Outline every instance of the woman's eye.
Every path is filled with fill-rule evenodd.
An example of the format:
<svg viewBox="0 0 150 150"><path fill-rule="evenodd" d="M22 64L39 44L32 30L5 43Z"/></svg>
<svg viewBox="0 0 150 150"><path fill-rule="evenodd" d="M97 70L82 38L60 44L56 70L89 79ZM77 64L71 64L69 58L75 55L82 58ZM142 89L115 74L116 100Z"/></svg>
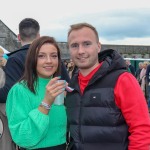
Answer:
<svg viewBox="0 0 150 150"><path fill-rule="evenodd" d="M45 56L43 55L38 55L38 58L45 58Z"/></svg>
<svg viewBox="0 0 150 150"><path fill-rule="evenodd" d="M53 58L57 58L59 56L55 55L50 56Z"/></svg>

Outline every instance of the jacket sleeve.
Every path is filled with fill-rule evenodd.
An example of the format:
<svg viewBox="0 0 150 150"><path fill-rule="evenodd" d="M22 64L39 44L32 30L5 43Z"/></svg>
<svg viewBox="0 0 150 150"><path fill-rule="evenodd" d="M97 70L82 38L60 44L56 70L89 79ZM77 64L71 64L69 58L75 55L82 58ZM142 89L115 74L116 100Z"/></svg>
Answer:
<svg viewBox="0 0 150 150"><path fill-rule="evenodd" d="M6 104L6 112L8 119L8 124L13 141L18 145L25 148L31 148L39 143L41 139L43 139L47 133L49 124L49 116L42 113L37 109L39 108L34 108L32 105L30 96L19 86L16 86L16 85L12 87L8 95L7 101Z"/></svg>
<svg viewBox="0 0 150 150"><path fill-rule="evenodd" d="M24 67L22 64L22 62L20 62L20 60L14 57L10 57L7 62L5 68L4 66L5 78L6 76L5 85L1 88L0 89L0 103L5 103L7 98L8 93L10 89L21 77L23 73Z"/></svg>
<svg viewBox="0 0 150 150"><path fill-rule="evenodd" d="M132 74L133 75L135 76L135 69L131 64L129 67Z"/></svg>
<svg viewBox="0 0 150 150"><path fill-rule="evenodd" d="M119 78L116 85L115 90L115 101L117 105L121 110L124 117L129 128L129 130L128 130L130 134L128 138L129 139L129 143L128 150L149 150L150 142L150 120L146 100L142 91L137 81L131 74L127 73L123 73Z"/></svg>

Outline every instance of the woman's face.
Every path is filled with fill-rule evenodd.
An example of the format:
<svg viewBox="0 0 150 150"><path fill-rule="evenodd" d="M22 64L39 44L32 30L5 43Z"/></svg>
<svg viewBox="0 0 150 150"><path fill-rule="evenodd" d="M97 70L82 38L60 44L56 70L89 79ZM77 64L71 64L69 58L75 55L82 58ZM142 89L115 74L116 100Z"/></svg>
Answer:
<svg viewBox="0 0 150 150"><path fill-rule="evenodd" d="M48 78L53 75L56 71L58 67L58 57L57 48L53 45L49 43L44 44L41 48L40 48L37 60L37 72L38 76L44 78Z"/></svg>

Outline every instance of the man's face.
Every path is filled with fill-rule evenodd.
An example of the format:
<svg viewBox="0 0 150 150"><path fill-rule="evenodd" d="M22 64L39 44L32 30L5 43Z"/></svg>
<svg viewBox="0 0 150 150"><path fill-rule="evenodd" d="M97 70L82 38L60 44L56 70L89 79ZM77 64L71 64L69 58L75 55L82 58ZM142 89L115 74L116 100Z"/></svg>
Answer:
<svg viewBox="0 0 150 150"><path fill-rule="evenodd" d="M84 27L84 28L76 30L73 30L70 34L68 38L68 42L70 51L71 58L75 64L80 70L85 69L93 70L94 67L98 64L99 64L98 59L98 54L100 51L101 46L99 42L97 42L96 36L93 30L87 27Z"/></svg>

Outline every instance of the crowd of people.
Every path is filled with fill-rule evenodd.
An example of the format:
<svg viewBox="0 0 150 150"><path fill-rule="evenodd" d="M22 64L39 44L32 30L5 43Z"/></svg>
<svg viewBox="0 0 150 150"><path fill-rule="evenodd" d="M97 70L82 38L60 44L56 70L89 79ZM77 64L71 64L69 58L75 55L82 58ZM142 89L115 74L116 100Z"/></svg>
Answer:
<svg viewBox="0 0 150 150"><path fill-rule="evenodd" d="M6 103L6 113L0 109L0 116L5 130L3 132L0 138L0 150L14 150L18 149L23 150L150 150L150 119L144 91L150 91L150 66L146 62L138 64L143 67L136 71L129 61L125 61L117 51L112 49L101 51L101 45L98 33L95 27L87 23L79 23L71 25L67 37L69 50L71 58L70 60L61 60L61 50L58 46L57 42L54 37L46 36L40 36L40 25L34 18L24 18L19 25L19 30L18 39L21 43L22 47L18 50L9 54L7 63L2 63L3 77L3 82L0 88L0 106ZM63 93L65 97L64 104L58 105L54 103L56 97ZM141 81L145 82L140 84L136 81ZM2 53L0 59L4 58ZM145 83L146 88L142 88ZM56 82L61 80L64 82Z"/></svg>
<svg viewBox="0 0 150 150"><path fill-rule="evenodd" d="M150 62L146 61L140 62L139 61L138 68L136 71L133 65L131 64L130 60L126 60L127 67L128 71L132 73L133 75L134 76L135 76L140 86L142 91L143 91L144 96L145 96L149 111L150 113L150 89L149 91L150 87L149 88L150 84Z"/></svg>
<svg viewBox="0 0 150 150"><path fill-rule="evenodd" d="M78 68L74 63L72 60L72 59L68 60L64 60L64 63L65 65L70 78L71 79L75 73L78 73Z"/></svg>

